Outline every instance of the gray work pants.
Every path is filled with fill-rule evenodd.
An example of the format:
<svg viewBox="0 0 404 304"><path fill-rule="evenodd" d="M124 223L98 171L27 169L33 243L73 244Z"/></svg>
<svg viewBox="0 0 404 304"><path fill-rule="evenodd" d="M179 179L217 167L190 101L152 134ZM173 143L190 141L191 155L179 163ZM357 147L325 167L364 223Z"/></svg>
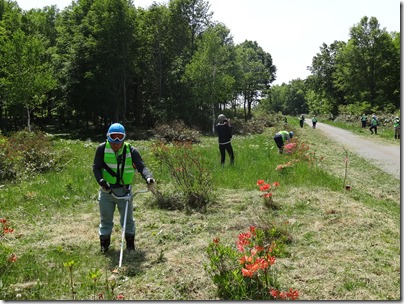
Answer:
<svg viewBox="0 0 404 304"><path fill-rule="evenodd" d="M114 198L111 194L104 192L100 190L98 198L100 215L99 234L100 236L104 236L111 235L114 223L113 223L115 207L117 206L120 216L120 223L123 228L124 223L125 209L126 203L126 199L118 199ZM133 215L133 201L131 198L128 203L128 206L126 222L126 234L135 235L135 223ZM114 188L113 190L116 196L122 196L126 194L126 190L123 186L122 188Z"/></svg>

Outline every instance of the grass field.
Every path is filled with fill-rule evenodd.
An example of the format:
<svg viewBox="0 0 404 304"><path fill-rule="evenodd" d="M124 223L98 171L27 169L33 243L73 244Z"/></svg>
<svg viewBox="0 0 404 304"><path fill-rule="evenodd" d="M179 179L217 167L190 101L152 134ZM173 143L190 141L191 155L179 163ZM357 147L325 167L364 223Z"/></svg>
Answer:
<svg viewBox="0 0 404 304"><path fill-rule="evenodd" d="M346 191L343 187L345 168L343 148L309 128L297 129L297 121L292 126L297 138L308 145L315 160L312 165L299 163L285 171L276 171L276 166L290 161L290 155L279 155L272 138L277 128L267 129L264 134L248 136L235 136L233 143L236 160L234 166L221 167L216 137L205 137L195 148L202 152L204 163L212 175L212 186L217 198L215 202L208 205L206 213L156 208L155 199L151 193L135 196L136 250L134 254L124 253L123 268L116 273L119 257L121 228L116 224L112 237L111 251L105 255L99 252L98 226L99 220L97 197L98 186L92 175L91 165L98 142L54 139L55 148L64 150L69 159L63 170L40 175L18 184L7 184L0 188L0 217L6 219L15 232L1 236L0 269L0 298L6 300L80 300L120 298L127 300L217 300L216 287L203 268L207 261L206 248L215 236L232 245L239 233L252 225L275 222L284 224L293 239L287 248L287 255L277 260L278 279L282 285L299 290L301 300L400 300L400 182L357 156L350 155L346 181L352 186L352 191ZM175 190L172 179L151 153L151 141L132 141L155 176L159 190L164 194ZM281 183L273 197L281 208L271 213L263 206L256 183L258 179ZM145 183L137 176L134 188L145 189ZM9 260L14 253L14 261ZM115 217L118 224L118 212Z"/></svg>

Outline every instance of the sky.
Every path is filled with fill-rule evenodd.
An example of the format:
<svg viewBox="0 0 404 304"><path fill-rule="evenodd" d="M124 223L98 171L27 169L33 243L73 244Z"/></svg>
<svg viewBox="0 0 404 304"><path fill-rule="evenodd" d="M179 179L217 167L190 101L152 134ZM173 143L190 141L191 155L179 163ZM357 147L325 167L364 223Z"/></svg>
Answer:
<svg viewBox="0 0 404 304"><path fill-rule="evenodd" d="M403 2L398 0L340 0L336 1L324 0L208 0L213 20L221 22L229 29L235 43L238 44L246 40L256 41L263 50L272 56L273 63L277 68L275 84L289 83L293 79L304 79L311 74L306 68L312 64L312 59L319 51L323 43L329 45L335 41L349 41L349 29L358 24L364 16L377 18L381 28L385 28L389 32L400 32L401 26L400 21ZM69 0L17 0L18 5L25 10L33 8L42 8L49 5L56 5L61 11L73 2ZM147 9L153 2L164 4L169 2L166 0L132 0L135 6Z"/></svg>

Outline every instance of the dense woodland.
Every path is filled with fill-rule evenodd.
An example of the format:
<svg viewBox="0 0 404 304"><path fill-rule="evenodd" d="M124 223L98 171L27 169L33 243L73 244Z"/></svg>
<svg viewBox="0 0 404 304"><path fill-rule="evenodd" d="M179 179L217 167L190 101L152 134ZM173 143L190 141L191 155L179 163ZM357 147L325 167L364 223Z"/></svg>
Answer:
<svg viewBox="0 0 404 304"><path fill-rule="evenodd" d="M307 79L296 79L281 85L274 85L277 69L269 50L264 50L254 41L246 41L236 45L231 37L231 29L214 20L208 0L171 0L166 4L154 4L146 9L136 7L136 1L126 0L76 0L63 10L53 6L23 11L15 1L0 0L0 129L3 133L35 125L53 125L58 129L104 129L111 122L121 122L129 126L152 128L158 123L179 120L205 131L211 129L213 117L225 110L230 117L238 117L247 120L253 117L251 109L257 107L267 112L294 115L301 113L332 114L337 116L340 112L355 114L381 111L396 112L400 107L400 33L388 31L380 25L376 17L365 16L350 28L348 41L337 41L319 46L319 53L313 54L312 65L308 67L311 74Z"/></svg>

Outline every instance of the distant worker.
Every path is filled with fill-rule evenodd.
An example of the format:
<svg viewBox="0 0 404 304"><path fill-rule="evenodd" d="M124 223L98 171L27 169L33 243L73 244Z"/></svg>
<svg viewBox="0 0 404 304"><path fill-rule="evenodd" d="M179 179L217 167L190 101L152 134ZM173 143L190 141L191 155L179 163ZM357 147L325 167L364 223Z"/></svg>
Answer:
<svg viewBox="0 0 404 304"><path fill-rule="evenodd" d="M280 131L276 133L274 137L274 140L278 148L279 155L280 154L282 154L284 149L285 141L289 142L289 141L293 136L294 134L291 130L290 132L286 131Z"/></svg>
<svg viewBox="0 0 404 304"><path fill-rule="evenodd" d="M400 139L400 118L397 116L396 116L393 122L394 129L395 135L394 134L395 138L396 139Z"/></svg>
<svg viewBox="0 0 404 304"><path fill-rule="evenodd" d="M232 128L230 124L230 120L223 114L220 114L217 119L218 123L216 126L216 131L218 138L219 145L219 149L221 156L221 162L222 168L225 164L226 150L229 155L230 159L230 164L233 165L234 163L234 153L231 142L232 136Z"/></svg>
<svg viewBox="0 0 404 304"><path fill-rule="evenodd" d="M371 133L372 135L373 133L373 129L376 136L377 134L377 127L379 124L379 123L376 116L374 115L372 115L371 123L370 123L371 125L369 129Z"/></svg>
<svg viewBox="0 0 404 304"><path fill-rule="evenodd" d="M301 114L299 118L300 127L303 128L304 123L305 119L304 114Z"/></svg>
<svg viewBox="0 0 404 304"><path fill-rule="evenodd" d="M366 128L367 122L367 117L364 113L361 118L361 120L362 128Z"/></svg>
<svg viewBox="0 0 404 304"><path fill-rule="evenodd" d="M317 120L316 116L314 115L312 118L312 126L314 130L316 128Z"/></svg>

